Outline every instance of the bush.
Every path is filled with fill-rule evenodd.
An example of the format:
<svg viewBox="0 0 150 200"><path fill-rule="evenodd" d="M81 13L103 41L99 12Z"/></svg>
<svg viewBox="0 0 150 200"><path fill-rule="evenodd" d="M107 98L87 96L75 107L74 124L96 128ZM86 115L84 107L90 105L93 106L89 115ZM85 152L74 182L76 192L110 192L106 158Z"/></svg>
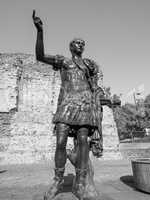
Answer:
<svg viewBox="0 0 150 200"><path fill-rule="evenodd" d="M116 123L120 140L127 139L125 138L130 138L134 135L131 134L134 132L143 133L144 127L144 120L143 116L139 113L135 105L131 104L128 103L120 107L116 107L113 111L114 112L114 116ZM143 137L143 134L141 134L141 137ZM137 135L140 137L140 134Z"/></svg>

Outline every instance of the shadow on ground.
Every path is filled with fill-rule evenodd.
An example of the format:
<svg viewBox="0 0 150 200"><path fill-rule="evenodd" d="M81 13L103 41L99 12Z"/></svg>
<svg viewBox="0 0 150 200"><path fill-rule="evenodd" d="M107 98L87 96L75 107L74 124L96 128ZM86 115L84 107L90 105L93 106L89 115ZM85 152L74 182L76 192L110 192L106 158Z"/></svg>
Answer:
<svg viewBox="0 0 150 200"><path fill-rule="evenodd" d="M129 175L124 176L120 177L120 180L125 184L129 186L135 190L136 190L134 182L133 176Z"/></svg>
<svg viewBox="0 0 150 200"><path fill-rule="evenodd" d="M122 176L120 179L122 182L129 186L134 190L142 193L149 194L149 193L136 188L134 181L133 176L129 175L125 176Z"/></svg>
<svg viewBox="0 0 150 200"><path fill-rule="evenodd" d="M1 169L0 174L3 173L7 172L7 170L2 170Z"/></svg>
<svg viewBox="0 0 150 200"><path fill-rule="evenodd" d="M63 188L61 192L65 193L68 192L72 192L72 190L74 175L72 174L68 174L68 175L64 177L64 183Z"/></svg>

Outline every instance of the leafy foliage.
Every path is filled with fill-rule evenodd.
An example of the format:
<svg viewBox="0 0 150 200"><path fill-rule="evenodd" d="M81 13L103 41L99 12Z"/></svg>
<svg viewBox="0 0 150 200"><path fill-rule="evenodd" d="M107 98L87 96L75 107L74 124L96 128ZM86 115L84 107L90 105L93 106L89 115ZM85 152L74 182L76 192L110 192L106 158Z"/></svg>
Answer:
<svg viewBox="0 0 150 200"><path fill-rule="evenodd" d="M105 91L106 98L110 98L111 96L111 88L109 87L104 87L104 91Z"/></svg>
<svg viewBox="0 0 150 200"><path fill-rule="evenodd" d="M145 128L150 127L150 94L145 98L144 102L145 112L145 125L144 123Z"/></svg>
<svg viewBox="0 0 150 200"><path fill-rule="evenodd" d="M135 105L131 104L128 103L120 107L115 108L114 111L114 116L118 130L119 135L120 139L131 138L132 136L133 131L135 133L133 134L143 132L144 128L144 119L142 115L140 114Z"/></svg>
<svg viewBox="0 0 150 200"><path fill-rule="evenodd" d="M143 103L138 105L131 104L129 103L119 107L117 107L114 109L113 109L115 121L117 126L120 139L130 138L134 136L137 137L142 137L144 136L145 128L150 128L150 95L148 95L145 99Z"/></svg>
<svg viewBox="0 0 150 200"><path fill-rule="evenodd" d="M107 98L108 96L112 101L113 102L117 103L115 105L114 103L113 109L114 116L116 123L118 131L119 137L121 140L124 139L134 137L142 137L144 136L145 128L150 128L150 94L147 96L143 102L143 103L135 105L135 104L128 103L124 105L120 106L122 105L119 106L120 97L117 95L116 94L112 95L111 92L111 88L109 87L104 87Z"/></svg>

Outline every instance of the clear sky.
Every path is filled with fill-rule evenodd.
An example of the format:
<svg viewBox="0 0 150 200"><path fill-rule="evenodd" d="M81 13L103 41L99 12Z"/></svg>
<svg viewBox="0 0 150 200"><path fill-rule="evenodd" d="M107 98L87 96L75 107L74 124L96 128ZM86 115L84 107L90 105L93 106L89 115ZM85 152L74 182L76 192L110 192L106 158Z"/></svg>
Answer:
<svg viewBox="0 0 150 200"><path fill-rule="evenodd" d="M107 86L111 86L112 93L123 93L125 99L127 93L134 88L138 87L139 85L144 84L146 94L150 93L150 11L150 0L67 0L0 0L0 53L14 53L18 52L34 54L36 35L36 31L32 23L32 10L36 9L36 13L43 20L44 26L45 51L49 54L62 54L66 56L70 56L68 45L71 39L75 37L82 37L86 42L86 47L84 56L94 59L97 63L101 65L104 73L104 84Z"/></svg>

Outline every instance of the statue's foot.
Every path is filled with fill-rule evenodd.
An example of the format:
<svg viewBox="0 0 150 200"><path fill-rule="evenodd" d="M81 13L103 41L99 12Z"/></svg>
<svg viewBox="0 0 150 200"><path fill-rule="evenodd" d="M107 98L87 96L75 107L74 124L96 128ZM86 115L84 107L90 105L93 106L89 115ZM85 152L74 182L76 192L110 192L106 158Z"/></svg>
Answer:
<svg viewBox="0 0 150 200"><path fill-rule="evenodd" d="M79 183L80 184L76 184L73 186L72 193L80 200L84 200L85 186L83 184Z"/></svg>
<svg viewBox="0 0 150 200"><path fill-rule="evenodd" d="M91 185L87 184L85 188L84 197L84 199L89 200L99 200L100 197L96 189L94 184L89 184Z"/></svg>
<svg viewBox="0 0 150 200"><path fill-rule="evenodd" d="M47 192L44 194L44 200L50 200L54 199L54 198L61 190L63 186L63 179L62 181L58 180L53 179L55 180L54 181Z"/></svg>
<svg viewBox="0 0 150 200"><path fill-rule="evenodd" d="M74 188L73 186L73 191L72 191L75 196L80 200L99 200L100 197L97 191L96 190L95 186L91 185L86 185L85 187L81 184L76 185Z"/></svg>

